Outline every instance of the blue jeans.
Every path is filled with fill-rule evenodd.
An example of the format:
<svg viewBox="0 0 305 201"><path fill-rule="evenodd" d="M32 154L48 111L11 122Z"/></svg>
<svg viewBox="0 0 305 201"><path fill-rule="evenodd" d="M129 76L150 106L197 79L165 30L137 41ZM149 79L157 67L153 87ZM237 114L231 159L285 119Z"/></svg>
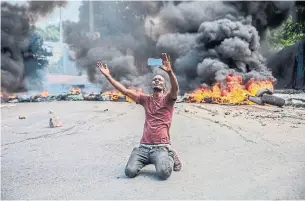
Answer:
<svg viewBox="0 0 305 201"><path fill-rule="evenodd" d="M174 163L173 154L166 146L152 147L148 147L140 146L135 148L134 148L129 159L125 169L125 175L130 178L134 178L139 172L143 167L149 164L154 164L156 169L156 173L159 178L163 180L165 180L169 178L173 170Z"/></svg>

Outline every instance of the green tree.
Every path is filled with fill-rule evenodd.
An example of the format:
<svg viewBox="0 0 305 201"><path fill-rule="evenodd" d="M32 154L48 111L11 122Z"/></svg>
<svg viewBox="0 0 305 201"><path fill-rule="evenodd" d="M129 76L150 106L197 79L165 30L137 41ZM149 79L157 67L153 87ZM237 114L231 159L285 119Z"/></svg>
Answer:
<svg viewBox="0 0 305 201"><path fill-rule="evenodd" d="M45 40L47 41L58 42L60 39L60 26L58 25L50 25L45 28L46 35Z"/></svg>
<svg viewBox="0 0 305 201"><path fill-rule="evenodd" d="M48 25L48 26L44 28L46 29L38 28L37 27L36 32L45 40L43 41L54 42L59 42L60 38L60 29L59 25L55 25L51 24L53 25Z"/></svg>
<svg viewBox="0 0 305 201"><path fill-rule="evenodd" d="M275 29L270 32L270 42L273 47L277 49L281 49L286 46L290 46L305 38L304 27L304 25L300 23L294 22L292 21L292 17L290 16L279 28Z"/></svg>

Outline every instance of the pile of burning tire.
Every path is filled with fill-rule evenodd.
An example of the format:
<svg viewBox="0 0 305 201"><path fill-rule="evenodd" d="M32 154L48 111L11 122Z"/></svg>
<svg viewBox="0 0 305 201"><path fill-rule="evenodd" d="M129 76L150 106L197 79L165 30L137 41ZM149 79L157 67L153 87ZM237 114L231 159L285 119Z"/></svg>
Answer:
<svg viewBox="0 0 305 201"><path fill-rule="evenodd" d="M61 93L63 94L56 95L42 96L38 95L34 96L17 96L4 98L4 97L1 98L1 102L4 103L13 103L34 102L42 102L61 101L110 101L129 102L126 100L126 96L121 96L114 99L111 95L97 94L92 93L90 94L86 94L80 93L76 94L68 93Z"/></svg>
<svg viewBox="0 0 305 201"><path fill-rule="evenodd" d="M63 101L108 101L125 102L129 102L131 101L126 98L126 96L114 96L109 94L91 93L64 93L57 95L53 95L43 96L39 95L27 97L23 96L18 97L16 96L5 98L1 97L1 102L11 103L34 102L40 102ZM259 105L272 105L281 107L285 105L285 100L282 98L273 95L273 92L269 89L264 88L258 91L256 95L254 96L246 95L246 99Z"/></svg>

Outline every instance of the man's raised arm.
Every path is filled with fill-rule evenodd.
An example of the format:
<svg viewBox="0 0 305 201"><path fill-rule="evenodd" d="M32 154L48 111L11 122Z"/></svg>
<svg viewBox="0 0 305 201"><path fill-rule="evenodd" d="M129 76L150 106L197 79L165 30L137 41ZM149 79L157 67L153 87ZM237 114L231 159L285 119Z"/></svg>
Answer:
<svg viewBox="0 0 305 201"><path fill-rule="evenodd" d="M97 66L99 69L110 83L119 91L123 94L131 98L132 100L137 101L138 94L137 93L133 91L128 89L120 83L114 79L111 75L109 70L106 64L99 62L98 61Z"/></svg>
<svg viewBox="0 0 305 201"><path fill-rule="evenodd" d="M179 87L177 79L172 69L170 61L170 56L167 56L166 53L162 53L163 66L160 67L160 68L168 73L170 79L171 87L170 93L173 100L176 100L178 95Z"/></svg>

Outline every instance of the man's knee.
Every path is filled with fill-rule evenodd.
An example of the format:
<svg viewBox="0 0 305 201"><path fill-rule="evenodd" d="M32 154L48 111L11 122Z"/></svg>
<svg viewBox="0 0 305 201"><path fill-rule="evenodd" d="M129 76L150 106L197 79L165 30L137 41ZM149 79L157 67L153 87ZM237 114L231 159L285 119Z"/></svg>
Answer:
<svg viewBox="0 0 305 201"><path fill-rule="evenodd" d="M172 168L169 161L165 160L166 161L162 161L162 162L156 169L157 176L161 179L164 180L168 179L171 175L172 171Z"/></svg>
<svg viewBox="0 0 305 201"><path fill-rule="evenodd" d="M137 168L131 165L127 165L125 169L125 175L130 178L134 178L138 173L138 172Z"/></svg>

